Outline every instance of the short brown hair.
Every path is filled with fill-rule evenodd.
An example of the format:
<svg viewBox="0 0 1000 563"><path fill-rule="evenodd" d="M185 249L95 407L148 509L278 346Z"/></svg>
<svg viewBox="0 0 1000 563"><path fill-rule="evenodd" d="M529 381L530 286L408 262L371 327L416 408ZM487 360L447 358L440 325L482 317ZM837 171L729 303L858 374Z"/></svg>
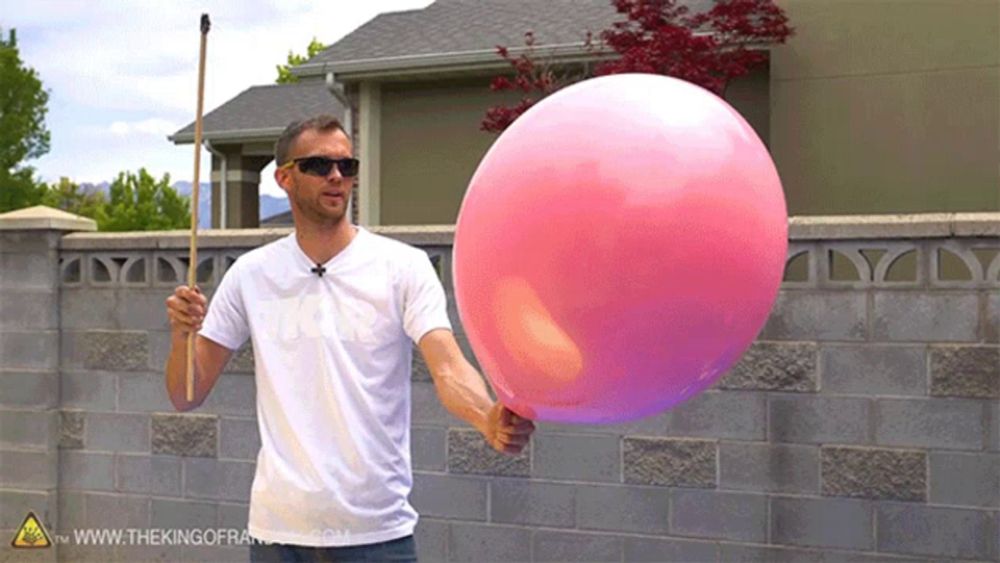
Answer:
<svg viewBox="0 0 1000 563"><path fill-rule="evenodd" d="M335 116L327 114L323 114L303 120L293 121L287 126L278 139L275 145L275 161L278 166L285 164L291 146L301 133L307 130L315 130L325 132L329 132L338 130L347 134L339 119Z"/></svg>

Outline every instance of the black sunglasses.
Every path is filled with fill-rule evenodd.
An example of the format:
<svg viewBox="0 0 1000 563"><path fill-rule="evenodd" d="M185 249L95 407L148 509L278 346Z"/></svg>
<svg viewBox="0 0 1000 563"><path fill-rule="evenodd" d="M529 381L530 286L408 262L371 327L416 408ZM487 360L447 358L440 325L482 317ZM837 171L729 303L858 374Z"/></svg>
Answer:
<svg viewBox="0 0 1000 563"><path fill-rule="evenodd" d="M279 168L289 168L297 164L299 171L305 174L316 176L325 177L330 173L335 164L342 177L353 177L358 174L360 162L355 158L348 158L334 159L323 156L310 156L293 159L280 166Z"/></svg>

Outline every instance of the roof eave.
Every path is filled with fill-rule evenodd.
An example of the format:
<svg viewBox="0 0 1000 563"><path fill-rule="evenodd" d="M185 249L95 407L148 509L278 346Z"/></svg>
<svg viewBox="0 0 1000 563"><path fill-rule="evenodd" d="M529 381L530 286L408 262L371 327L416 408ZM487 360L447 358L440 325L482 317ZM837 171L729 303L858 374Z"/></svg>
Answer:
<svg viewBox="0 0 1000 563"><path fill-rule="evenodd" d="M276 126L275 128L268 128L237 130L203 132L202 139L214 143L219 143L273 141L279 137L285 128ZM167 137L171 142L178 145L194 143L194 133L183 133L179 132Z"/></svg>

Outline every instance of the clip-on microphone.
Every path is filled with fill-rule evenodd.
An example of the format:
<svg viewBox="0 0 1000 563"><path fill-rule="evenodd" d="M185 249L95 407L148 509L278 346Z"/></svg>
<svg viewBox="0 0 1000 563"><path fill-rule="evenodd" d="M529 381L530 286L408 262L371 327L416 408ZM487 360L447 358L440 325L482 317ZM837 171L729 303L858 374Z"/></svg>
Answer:
<svg viewBox="0 0 1000 563"><path fill-rule="evenodd" d="M310 271L313 273L317 274L317 276L321 278L325 272L327 270L321 264L317 264L316 267L312 268Z"/></svg>

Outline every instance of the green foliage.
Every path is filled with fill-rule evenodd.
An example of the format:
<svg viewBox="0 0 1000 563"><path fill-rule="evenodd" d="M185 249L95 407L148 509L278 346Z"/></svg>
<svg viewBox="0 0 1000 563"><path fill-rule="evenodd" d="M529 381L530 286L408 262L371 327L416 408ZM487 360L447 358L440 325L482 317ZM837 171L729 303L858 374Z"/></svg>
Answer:
<svg viewBox="0 0 1000 563"><path fill-rule="evenodd" d="M294 67L303 64L327 47L321 43L314 37L307 47L307 55L303 56L289 51L286 65L277 65L278 76L275 82L281 84L295 83L299 79L290 71Z"/></svg>
<svg viewBox="0 0 1000 563"><path fill-rule="evenodd" d="M0 167L0 213L32 206L39 205L46 190L45 184L38 181L34 178L34 169L30 167L21 167L13 170Z"/></svg>
<svg viewBox="0 0 1000 563"><path fill-rule="evenodd" d="M190 227L190 211L188 198L180 195L169 185L169 174L165 174L162 179L157 180L147 172L144 167L137 174L122 172L110 186L109 201L97 211L98 228L102 231L126 231L183 229Z"/></svg>
<svg viewBox="0 0 1000 563"><path fill-rule="evenodd" d="M107 204L107 198L104 193L96 189L83 189L77 184L64 177L57 183L48 186L41 199L41 204L97 220L101 211Z"/></svg>

